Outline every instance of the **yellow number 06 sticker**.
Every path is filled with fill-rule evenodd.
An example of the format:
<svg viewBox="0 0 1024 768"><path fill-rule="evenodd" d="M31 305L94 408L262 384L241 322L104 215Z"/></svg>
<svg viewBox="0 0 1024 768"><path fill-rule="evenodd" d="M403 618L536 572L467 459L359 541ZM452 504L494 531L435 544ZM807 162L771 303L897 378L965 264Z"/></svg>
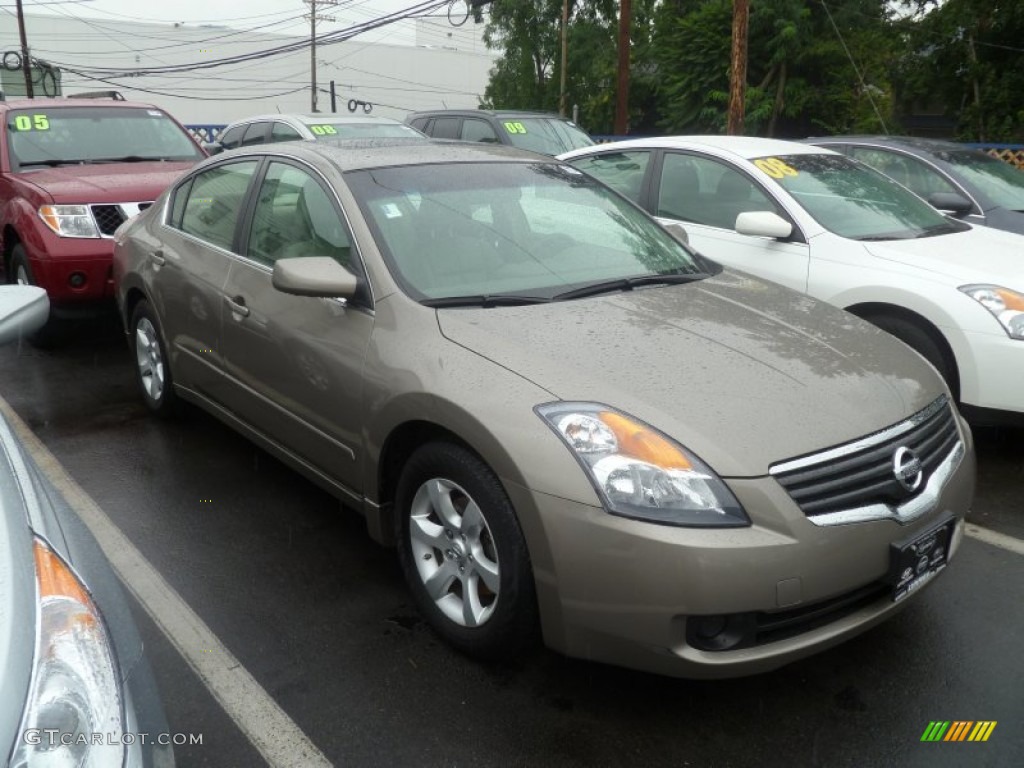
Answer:
<svg viewBox="0 0 1024 768"><path fill-rule="evenodd" d="M777 158L762 158L754 161L755 165L767 174L773 178L780 179L786 176L794 177L798 175L798 171L781 160Z"/></svg>

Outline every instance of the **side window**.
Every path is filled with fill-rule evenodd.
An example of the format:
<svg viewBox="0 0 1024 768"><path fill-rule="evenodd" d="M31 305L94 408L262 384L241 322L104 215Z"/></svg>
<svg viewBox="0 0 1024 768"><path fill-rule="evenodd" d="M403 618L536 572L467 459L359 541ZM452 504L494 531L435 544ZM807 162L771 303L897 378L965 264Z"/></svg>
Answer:
<svg viewBox="0 0 1024 768"><path fill-rule="evenodd" d="M169 224L175 228L181 228L182 217L185 210L188 197L192 184L192 179L188 179L185 183L180 186L174 193Z"/></svg>
<svg viewBox="0 0 1024 768"><path fill-rule="evenodd" d="M221 145L226 149L233 149L240 145L241 139L247 126L244 125L240 126L236 126L224 132L218 139Z"/></svg>
<svg viewBox="0 0 1024 768"><path fill-rule="evenodd" d="M296 140L301 140L302 136L298 131L289 125L279 122L273 122L272 127L271 134L269 139L271 143Z"/></svg>
<svg viewBox="0 0 1024 768"><path fill-rule="evenodd" d="M463 121L462 130L462 139L466 141L490 143L501 143L493 127L485 120L474 118L467 118Z"/></svg>
<svg viewBox="0 0 1024 768"><path fill-rule="evenodd" d="M738 213L750 211L769 211L783 215L771 198L750 178L728 165L711 159L679 153L667 153L664 158L656 208L658 215L725 229L734 229Z"/></svg>
<svg viewBox="0 0 1024 768"><path fill-rule="evenodd" d="M439 117L434 120L430 129L430 135L435 138L446 139L459 139L459 129L461 118L455 117Z"/></svg>
<svg viewBox="0 0 1024 768"><path fill-rule="evenodd" d="M429 119L428 117L420 117L411 121L410 125L414 128L423 132L426 133L426 125Z"/></svg>
<svg viewBox="0 0 1024 768"><path fill-rule="evenodd" d="M279 259L303 256L329 256L351 269L350 248L351 240L344 220L321 183L306 171L285 163L273 162L269 166L258 196L248 243L247 256L269 266Z"/></svg>
<svg viewBox="0 0 1024 768"><path fill-rule="evenodd" d="M852 147L850 153L852 157L884 173L910 189L923 198L937 192L961 193L940 174L918 159L908 156L873 148Z"/></svg>
<svg viewBox="0 0 1024 768"><path fill-rule="evenodd" d="M257 122L249 125L246 130L241 142L240 146L245 147L264 143L266 140L266 136L268 125L266 122Z"/></svg>
<svg viewBox="0 0 1024 768"><path fill-rule="evenodd" d="M249 183L258 164L255 160L216 166L195 176L185 202L180 227L182 231L219 247L231 250L236 225Z"/></svg>
<svg viewBox="0 0 1024 768"><path fill-rule="evenodd" d="M639 202L645 173L650 161L651 153L647 151L626 151L589 156L572 161L572 165L596 178L611 188L635 202Z"/></svg>

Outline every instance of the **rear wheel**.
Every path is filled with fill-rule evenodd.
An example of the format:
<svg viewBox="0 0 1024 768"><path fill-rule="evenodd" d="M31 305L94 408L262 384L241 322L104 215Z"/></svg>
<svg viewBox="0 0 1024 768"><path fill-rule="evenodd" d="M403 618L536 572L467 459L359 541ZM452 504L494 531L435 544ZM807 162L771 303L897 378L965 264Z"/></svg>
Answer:
<svg viewBox="0 0 1024 768"><path fill-rule="evenodd" d="M533 640L537 623L537 611L531 569L525 542L513 509L496 476L478 457L453 443L435 442L422 446L410 457L399 479L395 503L398 520L398 541L401 566L417 606L435 630L450 644L476 657L508 660Z"/></svg>
<svg viewBox="0 0 1024 768"><path fill-rule="evenodd" d="M131 342L136 364L136 376L144 401L149 409L159 416L169 416L176 407L176 398L173 390L171 373L165 349L156 316L147 300L140 300L132 312L130 322Z"/></svg>
<svg viewBox="0 0 1024 768"><path fill-rule="evenodd" d="M943 342L936 339L933 333L912 320L896 316L884 315L865 316L866 320L901 340L920 354L934 366L950 388L955 399L959 400L959 384L956 366L951 353Z"/></svg>

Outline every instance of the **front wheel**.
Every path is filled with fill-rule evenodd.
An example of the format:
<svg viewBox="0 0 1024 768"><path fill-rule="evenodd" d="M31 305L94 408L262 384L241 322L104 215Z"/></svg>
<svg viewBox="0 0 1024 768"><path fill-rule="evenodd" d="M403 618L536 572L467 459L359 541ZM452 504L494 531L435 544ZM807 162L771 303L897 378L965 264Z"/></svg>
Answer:
<svg viewBox="0 0 1024 768"><path fill-rule="evenodd" d="M149 409L159 416L169 416L175 408L176 400L173 389L171 373L166 352L155 313L147 301L141 300L134 308L130 320L131 346L133 350L136 364L136 376L144 401Z"/></svg>
<svg viewBox="0 0 1024 768"><path fill-rule="evenodd" d="M959 381L955 362L950 351L926 329L913 321L891 315L877 315L865 317L866 320L899 339L912 348L932 364L948 385L955 399L959 402Z"/></svg>
<svg viewBox="0 0 1024 768"><path fill-rule="evenodd" d="M451 645L474 656L492 659L509 659L533 640L537 621L536 599L526 544L513 509L497 477L477 456L455 444L438 442L425 445L413 453L402 472L396 494L399 552L403 572L416 604L433 628Z"/></svg>

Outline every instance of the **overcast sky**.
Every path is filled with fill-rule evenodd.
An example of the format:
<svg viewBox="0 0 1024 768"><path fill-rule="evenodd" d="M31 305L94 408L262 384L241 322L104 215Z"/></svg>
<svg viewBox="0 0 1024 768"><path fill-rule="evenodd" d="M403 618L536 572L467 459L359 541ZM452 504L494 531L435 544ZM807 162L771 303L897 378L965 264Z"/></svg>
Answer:
<svg viewBox="0 0 1024 768"><path fill-rule="evenodd" d="M301 17L309 11L309 6L301 0L247 0L243 3L229 0L170 0L160 3L149 0L22 0L25 13L47 13L106 21L144 21L160 23L207 24L223 24L243 29L257 29L262 32L293 35L309 34L309 21ZM422 4L416 0L340 0L332 7L318 0L318 13L335 17L337 21L323 21L318 24L318 34L340 29ZM406 25L397 24L385 29L365 33L362 39L368 42L391 38L390 42L411 42L411 33ZM0 0L0 7L13 13L15 5L14 0ZM447 9L442 8L433 13L444 15Z"/></svg>

